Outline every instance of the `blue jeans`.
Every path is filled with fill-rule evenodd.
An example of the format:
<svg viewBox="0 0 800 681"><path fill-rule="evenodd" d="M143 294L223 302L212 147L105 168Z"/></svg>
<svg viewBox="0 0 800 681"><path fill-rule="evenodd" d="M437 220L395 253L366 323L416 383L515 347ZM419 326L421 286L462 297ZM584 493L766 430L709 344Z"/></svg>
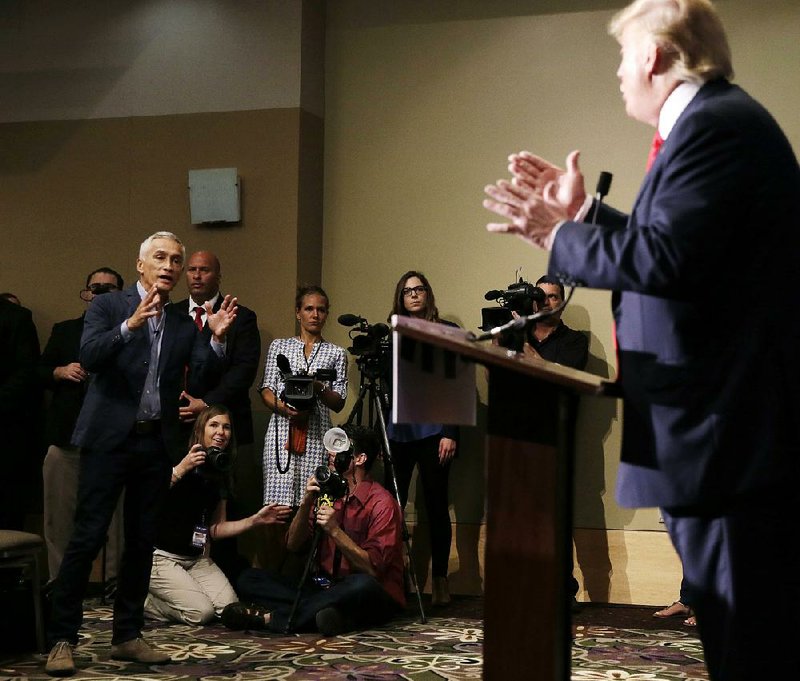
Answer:
<svg viewBox="0 0 800 681"><path fill-rule="evenodd" d="M61 639L76 644L83 616L82 605L93 562L106 540L108 528L123 487L125 491L123 512L124 532L124 549L117 577L117 592L114 603L112 644L117 644L140 637L144 622L143 605L148 591L157 519L161 504L169 488L170 464L159 434L129 436L118 449L110 452L84 450L81 454L77 504L73 534L68 545L54 586L52 615L48 636L51 645Z"/></svg>
<svg viewBox="0 0 800 681"><path fill-rule="evenodd" d="M346 619L351 621L353 628L366 628L384 623L401 610L400 606L390 597L373 577L365 574L350 574L326 589L313 584L306 584L295 615L293 631L312 631L316 629L315 616L321 609L334 606ZM283 576L271 574L259 568L250 568L242 573L237 584L237 592L242 600L256 603L265 607L271 611L270 630L281 633L285 630L297 592L297 583Z"/></svg>

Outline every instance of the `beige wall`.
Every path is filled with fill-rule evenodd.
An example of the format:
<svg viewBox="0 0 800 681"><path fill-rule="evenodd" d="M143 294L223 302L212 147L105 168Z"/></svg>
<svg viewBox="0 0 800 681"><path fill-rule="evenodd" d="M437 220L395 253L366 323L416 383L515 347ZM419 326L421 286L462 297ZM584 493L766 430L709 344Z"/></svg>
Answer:
<svg viewBox="0 0 800 681"><path fill-rule="evenodd" d="M616 174L609 201L620 207L630 206L641 178L650 130L625 118L616 83L617 47L603 29L617 2L610 0L443 0L439 1L345 0L328 3L328 32L322 37L323 12L318 1L246 0L93 0L67 4L56 0L7 0L0 9L0 288L17 292L33 312L43 343L53 322L79 314L83 274L101 264L118 268L131 282L137 245L148 232L166 227L183 236L189 249L212 248L223 258L224 286L257 311L264 341L293 332L292 299L295 280L316 278L320 267L333 304L332 316L351 311L379 322L386 318L396 277L411 266L428 272L444 316L474 330L485 291L511 283L519 266L529 279L545 270L546 257L515 240L486 234L481 187L505 174L505 155L525 147L559 161L573 146L583 150L583 165L590 187L602 169ZM793 0L730 0L718 3L731 35L738 82L769 106L796 147L800 141L800 94L794 86L800 61L800 4ZM580 415L576 519L578 527L660 531L656 510L620 510L613 501L621 418L614 402L586 402ZM478 429L466 429L451 485L461 584L472 590L478 578L479 540L483 511L483 409L480 405ZM236 166L243 180L242 224L221 229L189 225L187 171L191 168ZM568 324L591 333L591 372L613 375L608 293L580 290L564 317ZM604 560L595 542L578 556L582 566L595 575ZM332 320L327 336L347 346L346 331ZM326 45L325 98L321 93L322 45Z"/></svg>

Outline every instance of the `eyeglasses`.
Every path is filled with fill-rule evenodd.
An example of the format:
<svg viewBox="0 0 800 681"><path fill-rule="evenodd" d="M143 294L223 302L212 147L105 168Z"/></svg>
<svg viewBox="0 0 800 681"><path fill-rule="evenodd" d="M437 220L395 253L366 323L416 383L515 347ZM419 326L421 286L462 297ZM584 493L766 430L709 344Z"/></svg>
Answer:
<svg viewBox="0 0 800 681"><path fill-rule="evenodd" d="M113 291L118 291L119 289L116 285L108 283L109 284L93 284L80 291L80 298L86 302L91 300L90 296L98 296Z"/></svg>
<svg viewBox="0 0 800 681"><path fill-rule="evenodd" d="M402 289L403 296L407 297L413 294L420 296L427 291L427 287L423 285L412 287L406 287Z"/></svg>

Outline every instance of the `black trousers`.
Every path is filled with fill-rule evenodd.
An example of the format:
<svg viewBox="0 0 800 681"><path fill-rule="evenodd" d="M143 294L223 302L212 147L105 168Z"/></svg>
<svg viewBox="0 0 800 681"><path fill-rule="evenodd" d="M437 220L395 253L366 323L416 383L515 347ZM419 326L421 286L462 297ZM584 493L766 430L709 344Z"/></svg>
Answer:
<svg viewBox="0 0 800 681"><path fill-rule="evenodd" d="M429 523L432 564L432 576L437 577L447 577L452 535L452 529L449 511L449 480L450 460L444 465L440 464L438 452L441 435L435 435L421 440L410 442L390 442L400 497L399 501L403 509L406 505L411 478L415 465L419 470L418 479L421 483ZM384 484L387 489L392 490L391 483L387 479Z"/></svg>
<svg viewBox="0 0 800 681"><path fill-rule="evenodd" d="M315 616L321 609L335 606L354 628L366 628L384 623L401 610L400 605L393 600L373 577L361 573L348 575L325 590L313 584L305 585L295 616L293 631L307 631L316 629ZM274 575L257 568L250 568L242 573L237 583L237 592L242 600L253 602L271 609L270 630L284 633L297 593L297 582L281 575Z"/></svg>
<svg viewBox="0 0 800 681"><path fill-rule="evenodd" d="M746 681L784 678L795 666L795 650L787 642L791 632L800 629L800 561L797 557L800 532L797 525L794 492L788 489L775 489L731 503L722 509L663 509L664 521L683 563L684 588L688 587L711 681Z"/></svg>
<svg viewBox="0 0 800 681"><path fill-rule="evenodd" d="M150 435L130 435L117 450L107 452L84 450L81 454L77 505L73 534L67 547L53 591L53 610L48 636L51 645L60 639L76 643L83 616L82 605L93 562L106 540L107 531L121 492L125 489L123 514L125 541L117 579L117 592L114 603L112 643L117 644L139 637L143 626L143 604L148 592L157 519L162 502L169 488L171 466L158 432Z"/></svg>

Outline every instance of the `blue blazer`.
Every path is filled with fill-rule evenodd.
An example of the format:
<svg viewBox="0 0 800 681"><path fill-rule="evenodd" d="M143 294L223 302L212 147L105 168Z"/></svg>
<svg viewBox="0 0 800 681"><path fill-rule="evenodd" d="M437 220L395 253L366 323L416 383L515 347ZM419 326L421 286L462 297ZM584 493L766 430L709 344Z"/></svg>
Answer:
<svg viewBox="0 0 800 681"><path fill-rule="evenodd" d="M740 88L720 79L704 85L678 120L641 187L630 217L603 207L596 227L567 221L557 233L549 266L550 274L563 273L594 288L612 289L617 332L621 388L624 402L624 430L617 496L621 505L676 507L694 505L717 507L738 496L756 494L797 473L800 432L800 327L793 281L800 249L800 221L796 208L800 194L800 170L790 145L771 115Z"/></svg>
<svg viewBox="0 0 800 681"><path fill-rule="evenodd" d="M120 324L132 315L141 301L136 285L119 292L111 292L95 298L87 310L81 339L80 362L90 374L89 387L72 438L74 445L94 450L111 451L122 443L133 428L147 374L150 357L149 330L145 327L134 330L132 339L126 343L120 332ZM159 388L161 403L162 434L166 449L173 461L178 462L185 454L188 444L179 427L178 402L181 389L199 392L208 381L217 378L220 362L207 340L200 335L189 317L170 304L164 307L165 323L159 362Z"/></svg>

